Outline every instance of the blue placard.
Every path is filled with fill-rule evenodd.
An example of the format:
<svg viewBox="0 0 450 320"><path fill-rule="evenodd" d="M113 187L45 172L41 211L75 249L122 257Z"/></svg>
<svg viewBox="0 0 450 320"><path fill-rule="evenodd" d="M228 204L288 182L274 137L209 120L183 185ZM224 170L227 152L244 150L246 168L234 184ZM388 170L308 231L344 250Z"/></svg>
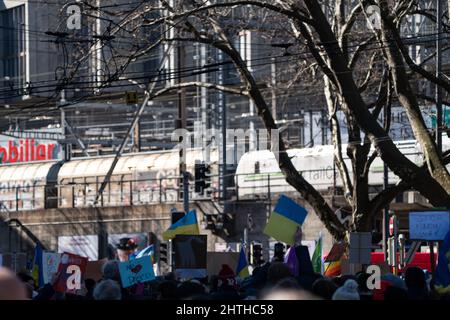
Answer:
<svg viewBox="0 0 450 320"><path fill-rule="evenodd" d="M135 284L147 282L155 279L155 276L152 263L150 256L144 256L144 257L136 259L126 262L122 262L119 264L119 268L122 285L125 288L135 285Z"/></svg>
<svg viewBox="0 0 450 320"><path fill-rule="evenodd" d="M410 240L438 241L439 241L444 239L450 228L450 213L447 211L426 211L421 212L410 212L409 216Z"/></svg>

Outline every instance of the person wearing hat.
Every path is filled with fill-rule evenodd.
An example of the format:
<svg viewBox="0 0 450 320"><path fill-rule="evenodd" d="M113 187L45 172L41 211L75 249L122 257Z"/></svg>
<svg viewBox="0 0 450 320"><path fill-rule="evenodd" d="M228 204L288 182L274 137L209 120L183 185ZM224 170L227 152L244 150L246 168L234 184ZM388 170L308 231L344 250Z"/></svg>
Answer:
<svg viewBox="0 0 450 320"><path fill-rule="evenodd" d="M138 246L135 240L131 238L122 238L119 240L119 244L117 244L117 253L119 261L124 262L129 261L129 255L135 253L135 252Z"/></svg>
<svg viewBox="0 0 450 320"><path fill-rule="evenodd" d="M358 292L358 284L355 280L351 279L348 279L342 287L338 288L335 292L332 297L332 300L360 300L360 296Z"/></svg>

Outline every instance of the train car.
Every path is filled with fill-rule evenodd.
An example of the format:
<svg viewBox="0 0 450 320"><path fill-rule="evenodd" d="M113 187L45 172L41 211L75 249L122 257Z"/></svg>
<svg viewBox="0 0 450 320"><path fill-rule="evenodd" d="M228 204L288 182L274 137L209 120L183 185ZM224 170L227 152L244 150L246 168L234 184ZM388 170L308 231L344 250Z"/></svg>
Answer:
<svg viewBox="0 0 450 320"><path fill-rule="evenodd" d="M45 161L0 165L0 210L19 211L52 208L85 207L93 205L98 190L113 161L114 156L99 156L95 157L78 158L68 161ZM99 200L99 205L106 206L133 205L162 202L177 202L179 195L179 154L177 150L129 154L123 155L119 160L102 196ZM186 152L186 166L188 172L194 173L195 163L204 160L205 155L201 149L191 149ZM218 156L217 150L212 149L207 160L210 165L212 177L212 190L218 190L217 166ZM194 193L191 187L191 198L201 198L202 195Z"/></svg>
<svg viewBox="0 0 450 320"><path fill-rule="evenodd" d="M284 193L295 192L294 188L287 183L284 176L279 167L274 154L269 150L249 152L243 155L239 162L236 170L235 179L237 187L238 197L243 198L263 197L269 193ZM339 188L343 186L338 170L333 167L334 151L333 145L322 145L313 148L291 149L287 151L294 165L304 178L319 191L325 191L335 186ZM397 147L407 158L418 165L421 165L423 161L421 148L415 140L396 142ZM371 165L369 173L369 182L371 186L382 186L384 179L384 165L381 158L377 157ZM344 160L352 177L352 168L350 159L346 155L347 144L342 146ZM389 171L389 183L392 184L398 182L399 178L393 173ZM443 142L444 150L450 149L450 139L447 137L443 137ZM371 153L375 150L372 148Z"/></svg>
<svg viewBox="0 0 450 320"><path fill-rule="evenodd" d="M163 202L177 202L179 195L179 154L178 150L152 152L131 154L124 155L120 158L100 199L99 204L103 206L136 205L141 204ZM114 156L100 156L102 157L79 158L66 162L60 170L58 175L59 201L58 208L92 206L101 184L113 161ZM191 149L186 152L186 161L187 171L193 173L196 161L204 161L204 155L201 149ZM212 168L216 168L217 156L217 151L210 153ZM213 183L213 188L217 188L217 178Z"/></svg>
<svg viewBox="0 0 450 320"><path fill-rule="evenodd" d="M38 162L16 164L6 164L0 166L0 209L12 211L42 209L51 207L54 200L55 192L56 174L61 164L57 161L40 161Z"/></svg>

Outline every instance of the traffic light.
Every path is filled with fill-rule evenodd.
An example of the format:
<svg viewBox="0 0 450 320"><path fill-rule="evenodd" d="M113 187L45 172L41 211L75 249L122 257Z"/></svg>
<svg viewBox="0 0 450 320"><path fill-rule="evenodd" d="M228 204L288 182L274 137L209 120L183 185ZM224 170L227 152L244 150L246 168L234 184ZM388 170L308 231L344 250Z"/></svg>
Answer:
<svg viewBox="0 0 450 320"><path fill-rule="evenodd" d="M161 242L159 248L159 257L160 261L165 262L167 265L168 261L168 244L166 243Z"/></svg>
<svg viewBox="0 0 450 320"><path fill-rule="evenodd" d="M263 255L263 251L262 244L260 243L252 243L250 249L250 262L251 264L256 266L261 265L264 261L262 257Z"/></svg>
<svg viewBox="0 0 450 320"><path fill-rule="evenodd" d="M285 247L283 243L282 243L279 242L274 245L274 260L279 262L283 262L284 260L285 251Z"/></svg>
<svg viewBox="0 0 450 320"><path fill-rule="evenodd" d="M195 163L195 174L194 172L195 180L195 192L198 193L203 193L204 190L206 185L206 174L205 176L206 170L206 165L203 163Z"/></svg>
<svg viewBox="0 0 450 320"><path fill-rule="evenodd" d="M203 194L205 190L207 190L211 185L211 177L210 166L202 162L200 163L195 163L194 177L195 179L195 192L201 194Z"/></svg>

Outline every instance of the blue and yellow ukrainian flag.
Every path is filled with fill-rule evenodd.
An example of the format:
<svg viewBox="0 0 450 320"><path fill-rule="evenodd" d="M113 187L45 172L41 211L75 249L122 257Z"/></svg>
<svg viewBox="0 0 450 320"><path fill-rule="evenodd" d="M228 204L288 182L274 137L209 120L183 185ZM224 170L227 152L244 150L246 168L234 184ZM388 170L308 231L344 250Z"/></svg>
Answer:
<svg viewBox="0 0 450 320"><path fill-rule="evenodd" d="M243 279L247 278L250 274L249 273L248 263L244 247L242 247L240 253L238 264L236 270L236 275L242 279Z"/></svg>
<svg viewBox="0 0 450 320"><path fill-rule="evenodd" d="M198 235L200 234L197 222L196 210L192 210L182 218L175 223L170 226L168 230L164 232L162 236L165 241L172 239L177 235Z"/></svg>
<svg viewBox="0 0 450 320"><path fill-rule="evenodd" d="M32 276L35 281L36 285L40 288L44 286L43 271L43 250L41 245L37 244L35 248L34 259L32 271Z"/></svg>
<svg viewBox="0 0 450 320"><path fill-rule="evenodd" d="M450 229L445 238L441 247L440 247L438 259L438 264L436 268L436 279L435 288L438 293L443 294L450 293Z"/></svg>
<svg viewBox="0 0 450 320"><path fill-rule="evenodd" d="M306 209L299 205L294 201L286 196L282 195L281 196L274 209L264 230L265 234L274 238L279 241L292 245L294 244L294 236L298 227L302 225L307 215Z"/></svg>

